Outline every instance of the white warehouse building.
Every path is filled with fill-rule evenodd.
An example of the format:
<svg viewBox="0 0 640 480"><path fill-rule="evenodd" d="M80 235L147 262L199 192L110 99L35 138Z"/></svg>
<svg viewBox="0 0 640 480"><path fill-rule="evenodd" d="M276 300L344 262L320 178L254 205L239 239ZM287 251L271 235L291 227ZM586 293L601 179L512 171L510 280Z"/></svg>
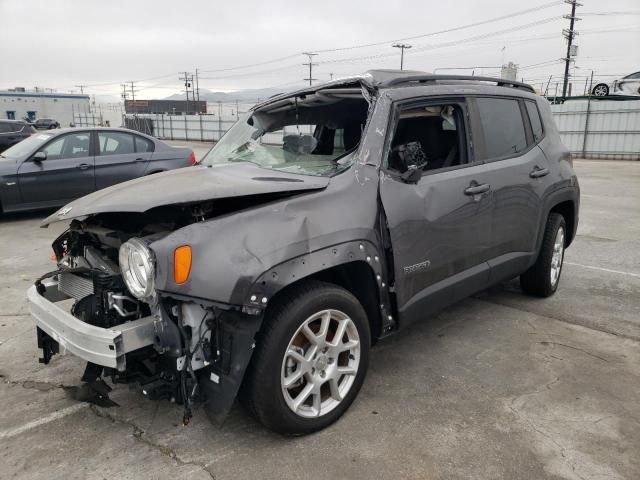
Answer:
<svg viewBox="0 0 640 480"><path fill-rule="evenodd" d="M33 120L40 118L52 118L59 122L61 127L66 127L74 122L74 113L89 112L90 108L90 97L86 95L36 91L27 91L21 88L7 90L0 90L0 118L20 120L26 118Z"/></svg>

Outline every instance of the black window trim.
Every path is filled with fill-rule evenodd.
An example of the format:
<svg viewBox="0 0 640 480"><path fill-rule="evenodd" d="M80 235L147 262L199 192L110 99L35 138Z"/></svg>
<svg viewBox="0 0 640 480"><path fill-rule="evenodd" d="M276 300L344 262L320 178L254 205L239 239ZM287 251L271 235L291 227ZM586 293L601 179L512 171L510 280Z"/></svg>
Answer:
<svg viewBox="0 0 640 480"><path fill-rule="evenodd" d="M482 163L491 163L521 157L533 149L537 144L530 142L531 135L528 117L523 114L525 107L522 102L524 98L519 96L505 95L472 94L468 96L470 109L472 112L472 129L481 134L475 136L476 140L476 150L482 154L486 154L484 139L484 129L480 118L478 106L475 101L478 98L491 98L512 100L518 103L524 130L525 130L525 137L527 144L527 148L519 152L504 156L479 160Z"/></svg>
<svg viewBox="0 0 640 480"><path fill-rule="evenodd" d="M464 164L432 170L427 170L422 172L422 177L440 174L460 169L481 165L481 161L476 160L474 142L472 132L468 99L467 95L453 95L455 96L431 97L414 97L394 102L391 108L388 123L393 128L387 128L380 168L381 170L396 179L400 178L401 173L388 167L388 158L399 118L399 112L404 109L432 105L455 104L460 106L463 112L464 122L464 139L466 146L466 160Z"/></svg>

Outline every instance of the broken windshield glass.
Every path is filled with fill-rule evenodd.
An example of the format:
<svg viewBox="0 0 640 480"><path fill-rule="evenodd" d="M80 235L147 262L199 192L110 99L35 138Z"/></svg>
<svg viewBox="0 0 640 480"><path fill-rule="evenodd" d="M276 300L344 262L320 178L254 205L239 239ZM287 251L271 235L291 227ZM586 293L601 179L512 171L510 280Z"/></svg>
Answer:
<svg viewBox="0 0 640 480"><path fill-rule="evenodd" d="M353 94L351 89L349 94L336 95L335 93L317 92L300 97L286 98L260 108L241 117L235 124L203 159L201 163L207 166L217 165L232 162L250 162L264 168L302 175L332 176L348 168L354 162L354 155L361 138L366 119L368 104L361 94Z"/></svg>

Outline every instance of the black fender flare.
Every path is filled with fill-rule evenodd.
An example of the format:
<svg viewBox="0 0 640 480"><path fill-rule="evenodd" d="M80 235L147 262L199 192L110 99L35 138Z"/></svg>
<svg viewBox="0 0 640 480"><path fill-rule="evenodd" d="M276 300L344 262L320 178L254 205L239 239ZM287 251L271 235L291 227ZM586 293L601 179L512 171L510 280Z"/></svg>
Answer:
<svg viewBox="0 0 640 480"><path fill-rule="evenodd" d="M532 264L536 262L543 238L547 219L552 209L559 204L570 200L574 206L574 224L573 231L570 233L572 241L575 237L578 223L579 199L579 193L575 187L567 187L562 189L552 192L544 199L544 206L540 220L540 226L537 237L535 255Z"/></svg>
<svg viewBox="0 0 640 480"><path fill-rule="evenodd" d="M292 258L277 265L262 273L256 280L248 291L242 306L243 311L248 313L259 314L266 308L270 300L286 287L298 281L334 267L355 262L362 262L368 265L376 280L381 322L381 337L395 328L396 323L391 304L387 270L384 256L376 245L368 240L356 240L333 245Z"/></svg>

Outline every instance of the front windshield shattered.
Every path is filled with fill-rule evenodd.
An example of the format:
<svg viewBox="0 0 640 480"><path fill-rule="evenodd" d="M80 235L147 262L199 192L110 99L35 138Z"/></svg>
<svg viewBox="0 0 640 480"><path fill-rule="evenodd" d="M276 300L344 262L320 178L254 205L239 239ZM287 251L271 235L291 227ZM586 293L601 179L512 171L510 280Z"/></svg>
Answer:
<svg viewBox="0 0 640 480"><path fill-rule="evenodd" d="M276 101L247 114L236 123L203 159L201 165L212 166L235 162L251 162L261 167L295 174L321 176L332 176L346 169L353 163L355 150L360 141L367 114L368 105L359 88L334 88Z"/></svg>

